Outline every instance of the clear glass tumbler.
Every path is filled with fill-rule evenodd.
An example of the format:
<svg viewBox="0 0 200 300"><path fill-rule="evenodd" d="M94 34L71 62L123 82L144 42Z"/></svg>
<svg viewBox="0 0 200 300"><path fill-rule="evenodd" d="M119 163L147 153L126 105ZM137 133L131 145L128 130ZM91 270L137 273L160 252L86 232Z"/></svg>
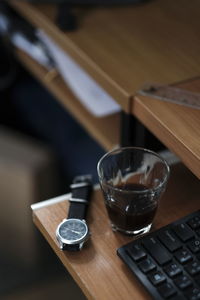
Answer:
<svg viewBox="0 0 200 300"><path fill-rule="evenodd" d="M166 187L170 171L167 162L159 155L151 150L135 147L124 147L107 153L98 161L97 170L101 187L105 200L105 204L111 224L113 230L132 235L142 234L148 232L150 229L158 207L158 202Z"/></svg>

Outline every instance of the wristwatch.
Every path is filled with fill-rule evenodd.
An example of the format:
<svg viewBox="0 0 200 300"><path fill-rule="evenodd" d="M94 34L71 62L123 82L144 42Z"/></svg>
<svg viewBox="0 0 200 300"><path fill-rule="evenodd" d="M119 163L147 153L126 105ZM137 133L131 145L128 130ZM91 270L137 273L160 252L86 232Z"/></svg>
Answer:
<svg viewBox="0 0 200 300"><path fill-rule="evenodd" d="M56 236L59 243L61 249L71 251L77 251L82 249L83 245L87 240L89 236L89 229L86 223L86 214L88 205L91 197L92 187L92 179L90 175L85 175L81 176L76 176L72 184L70 185L71 191L70 204L67 219L64 219L58 226L56 232Z"/></svg>

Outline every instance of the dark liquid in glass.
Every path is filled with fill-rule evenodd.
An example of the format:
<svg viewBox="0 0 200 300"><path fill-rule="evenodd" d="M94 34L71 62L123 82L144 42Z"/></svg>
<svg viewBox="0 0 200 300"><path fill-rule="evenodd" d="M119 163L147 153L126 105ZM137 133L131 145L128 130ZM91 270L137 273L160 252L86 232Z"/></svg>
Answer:
<svg viewBox="0 0 200 300"><path fill-rule="evenodd" d="M138 194L128 193L128 191L143 191L149 188L141 184L135 184L132 183L128 184L115 186L118 188L127 192L124 193L116 190L112 196L112 200L107 201L108 197L105 195L106 199L106 206L108 214L112 224L113 224L119 229L126 231L136 231L147 226L151 224L156 212L157 208L157 201L153 201L151 204L151 199L147 195L142 197L142 196Z"/></svg>

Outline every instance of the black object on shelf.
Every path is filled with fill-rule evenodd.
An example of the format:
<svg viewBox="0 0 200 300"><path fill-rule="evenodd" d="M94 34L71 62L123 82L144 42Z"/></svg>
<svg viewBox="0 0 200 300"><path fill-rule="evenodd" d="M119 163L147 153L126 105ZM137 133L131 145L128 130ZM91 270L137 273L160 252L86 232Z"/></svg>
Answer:
<svg viewBox="0 0 200 300"><path fill-rule="evenodd" d="M153 232L145 235L123 246L116 251L119 256L148 291L154 299L159 300L169 299L174 300L195 299L199 299L200 291L200 211L196 211L182 218L176 220L176 221Z"/></svg>
<svg viewBox="0 0 200 300"><path fill-rule="evenodd" d="M132 114L121 111L121 128L120 145L123 147L134 146L147 148L156 151L160 151L166 149L166 147L148 130L139 120L135 118Z"/></svg>

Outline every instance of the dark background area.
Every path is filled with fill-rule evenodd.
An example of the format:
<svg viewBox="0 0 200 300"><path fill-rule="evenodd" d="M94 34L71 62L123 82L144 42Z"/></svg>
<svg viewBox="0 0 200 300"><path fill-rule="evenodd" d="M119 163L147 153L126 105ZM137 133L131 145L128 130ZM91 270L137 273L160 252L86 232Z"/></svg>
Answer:
<svg viewBox="0 0 200 300"><path fill-rule="evenodd" d="M55 181L59 183L59 189L56 194L44 194L42 200L69 192L69 186L74 176L84 174L92 174L94 183L98 182L96 167L98 160L106 152L88 134L83 128L40 83L27 72L20 64L16 58L12 49L7 41L0 39L0 99L1 103L0 114L0 127L6 128L15 134L21 133L26 139L32 138L37 145L43 144L54 153L58 172L55 173ZM82 294L56 256L53 252L48 244L32 223L31 224L35 231L34 238L39 254L34 262L28 265L24 262L13 257L7 254L6 242L0 246L0 298L5 300L26 299L39 299L55 299L57 292L61 297L67 293L72 293L72 299L84 299ZM124 145L144 146L156 151L163 147L148 131L132 117L122 113L122 125L126 133L123 141ZM30 222L32 222L31 217L31 211L30 207L31 203L27 203L27 209L30 214ZM10 216L8 213L7 218L9 224L15 216ZM13 253L16 247L13 244ZM18 233L15 227L15 234L19 234ZM40 294L41 284L42 286L42 291ZM9 187L12 188L12 181ZM1 229L6 231L6 227ZM34 295L30 298L30 293ZM56 177L59 173L59 179ZM74 293L77 297L73 297Z"/></svg>
<svg viewBox="0 0 200 300"><path fill-rule="evenodd" d="M96 166L98 159L104 154L104 150L99 146L75 120L43 86L25 70L15 58L10 48L0 39L0 97L1 101L0 118L0 124L19 131L27 135L35 138L47 144L53 150L57 157L66 187L68 183L70 183L73 177L79 174L92 173L95 182L97 181Z"/></svg>
<svg viewBox="0 0 200 300"><path fill-rule="evenodd" d="M34 78L22 67L15 57L9 45L0 39L0 100L1 104L0 113L0 127L8 129L10 132L22 134L24 138L33 139L36 144L43 144L54 153L57 164L57 171L55 175L59 174L59 180L56 176L54 181L59 181L59 188L58 193L50 195L52 197L60 195L69 191L69 185L75 175L92 173L94 182L97 182L96 165L98 160L105 152L68 113L62 107L56 99ZM71 293L76 295L75 299L83 299L82 294L49 246L42 236L33 225L35 243L38 249L37 259L30 264L23 263L21 259L18 261L15 256L9 255L6 243L1 243L0 252L0 298L3 299L54 299L59 292L61 297L66 293ZM7 214L8 225L15 216ZM31 211L30 206L31 203L27 203L27 209ZM18 234L17 229L13 228L14 234ZM49 199L49 192L48 197L44 195L44 200ZM10 252L15 251L15 244ZM6 231L6 226L0 230ZM9 183L11 190L12 188L12 182ZM13 238L8 235L8 239ZM25 239L23 243L28 243ZM36 287L39 283L40 287Z"/></svg>

